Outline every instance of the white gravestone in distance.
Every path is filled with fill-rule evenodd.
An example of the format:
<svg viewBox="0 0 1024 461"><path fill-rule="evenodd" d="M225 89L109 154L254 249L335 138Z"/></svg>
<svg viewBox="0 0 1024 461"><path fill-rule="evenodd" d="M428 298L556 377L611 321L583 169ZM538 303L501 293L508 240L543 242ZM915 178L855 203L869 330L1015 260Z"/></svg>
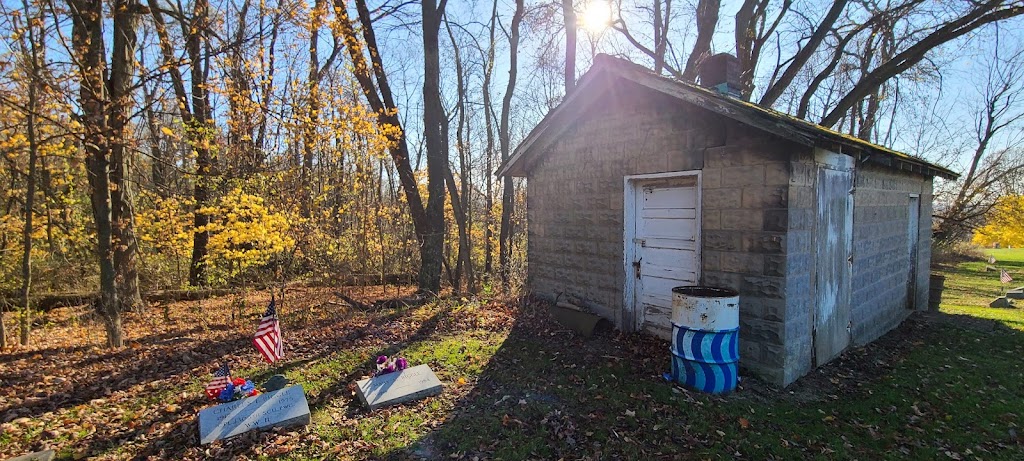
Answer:
<svg viewBox="0 0 1024 461"><path fill-rule="evenodd" d="M371 411L383 407L440 394L443 388L442 384L430 368L426 365L419 365L407 369L382 375L357 382L357 392L361 400Z"/></svg>
<svg viewBox="0 0 1024 461"><path fill-rule="evenodd" d="M310 412L303 388L297 385L258 395L200 410L198 414L201 445L252 430L278 426L304 425L310 423Z"/></svg>

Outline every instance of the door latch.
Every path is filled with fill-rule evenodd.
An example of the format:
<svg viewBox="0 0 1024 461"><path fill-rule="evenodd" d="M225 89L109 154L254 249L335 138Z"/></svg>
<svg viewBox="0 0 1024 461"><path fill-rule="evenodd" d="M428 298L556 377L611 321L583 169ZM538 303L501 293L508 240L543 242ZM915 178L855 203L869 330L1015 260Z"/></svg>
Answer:
<svg viewBox="0 0 1024 461"><path fill-rule="evenodd" d="M635 276L638 279L642 278L641 277L641 266L642 256L639 260L635 261L632 263L634 268Z"/></svg>

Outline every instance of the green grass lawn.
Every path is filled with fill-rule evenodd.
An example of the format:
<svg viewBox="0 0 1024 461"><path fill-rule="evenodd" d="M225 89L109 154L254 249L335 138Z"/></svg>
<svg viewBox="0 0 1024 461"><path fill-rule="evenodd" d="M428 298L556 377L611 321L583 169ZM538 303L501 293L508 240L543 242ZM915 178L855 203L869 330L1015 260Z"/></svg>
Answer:
<svg viewBox="0 0 1024 461"><path fill-rule="evenodd" d="M166 377L166 383L59 409L0 426L0 455L13 455L47 447L57 448L62 458L267 459L885 459L1024 459L1019 433L1024 415L1024 317L1021 310L984 308L999 291L998 273L984 271L987 263L971 261L941 270L948 278L940 312L912 316L901 327L867 347L855 348L785 389L776 389L745 374L737 392L726 396L710 396L676 388L660 379L669 366L666 342L634 335L579 338L553 323L542 305L453 300L416 307L324 315L322 308L287 326L293 354L279 370L304 387L313 413L311 425L303 428L249 434L199 447L193 412L208 405L201 397L205 375L200 371ZM382 353L403 355L413 364L428 363L446 386L443 395L400 406L368 412L358 403L351 383L372 371L372 357ZM1024 283L1024 250L995 250L996 262ZM222 327L221 349L243 351L248 341L249 327L238 327L237 340L231 328ZM252 360L237 367L237 374L263 379L271 370ZM45 360L35 360L41 374L49 374ZM111 421L115 424L79 424L84 420Z"/></svg>
<svg viewBox="0 0 1024 461"><path fill-rule="evenodd" d="M1024 319L1020 310L982 307L999 291L998 275L983 271L985 263L968 262L948 270L946 301L938 314L912 317L899 329L867 348L857 348L788 388L779 390L748 377L738 392L724 397L708 396L674 388L659 377L667 367L666 343L635 337L581 339L548 325L544 312L522 312L508 333L479 337L467 331L433 347L415 347L416 359L438 364L449 381L462 374L469 379L471 390L450 402L396 408L374 413L357 412L356 423L347 429L319 426L316 430L325 442L350 447L354 439L374 457L398 458L527 459L677 459L1024 459L1017 435L1024 412ZM996 251L1000 266L1024 274L1024 251ZM321 456L317 449L301 449L290 454L296 459ZM448 373L463 357L474 357L473 365ZM455 352L446 341L467 344ZM360 457L367 452L356 450L347 454Z"/></svg>
<svg viewBox="0 0 1024 461"><path fill-rule="evenodd" d="M997 262L1002 261L1012 264L1019 268L1024 267L1024 248L1016 248L1012 249L989 249L983 250L986 255L994 256L997 260Z"/></svg>
<svg viewBox="0 0 1024 461"><path fill-rule="evenodd" d="M984 260L964 262L952 267L945 267L938 272L947 275L941 310L947 313L1001 321L1006 325L1018 328L1024 326L1024 316L1021 309L1000 309L986 307L996 298L1003 295L1005 289L1024 286L1024 249L984 249L985 256L995 257L997 262L993 265ZM1000 284L1000 270L1006 270L1015 281L1007 285ZM1018 302L1019 306L1024 307L1024 302Z"/></svg>

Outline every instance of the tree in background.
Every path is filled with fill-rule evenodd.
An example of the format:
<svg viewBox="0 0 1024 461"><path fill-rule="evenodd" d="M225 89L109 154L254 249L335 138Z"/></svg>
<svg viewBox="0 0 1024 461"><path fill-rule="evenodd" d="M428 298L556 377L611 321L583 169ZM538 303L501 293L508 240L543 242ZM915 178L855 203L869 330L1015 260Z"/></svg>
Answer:
<svg viewBox="0 0 1024 461"><path fill-rule="evenodd" d="M43 84L41 72L42 62L42 36L44 32L42 20L43 8L33 8L28 1L23 0L24 24L18 34L24 72L28 79L27 99L25 109L27 147L28 159L22 238L21 306L19 343L24 346L29 344L32 319L31 287L32 277L32 256L36 194L37 165L40 153L39 130L37 121Z"/></svg>
<svg viewBox="0 0 1024 461"><path fill-rule="evenodd" d="M510 53L509 76L501 108L501 116L498 134L502 158L502 162L507 162L511 155L511 144L510 121L512 100L517 81L518 65L518 51L520 40L520 28L525 12L524 0L516 0L516 8L512 18L508 39L510 47ZM513 223L512 219L515 203L513 179L506 175L503 179L502 194L502 209L499 240L499 269L503 286L508 288L510 284L511 260L513 233Z"/></svg>
<svg viewBox="0 0 1024 461"><path fill-rule="evenodd" d="M423 261L419 279L419 289L434 294L440 292L443 239L445 231L444 209L445 201L445 179L449 161L446 146L447 142L441 135L448 132L448 122L441 102L439 48L439 29L447 1L422 0L421 4L422 12L422 28L424 52L423 113L425 147L427 154L428 199L425 210L427 223L427 231L425 235L420 256Z"/></svg>
<svg viewBox="0 0 1024 461"><path fill-rule="evenodd" d="M949 4L924 0L901 0L889 2L862 2L834 1L817 22L811 19L821 14L791 1L745 0L739 5L734 22L734 49L738 58L743 98L756 100L762 106L773 107L868 140L876 140L883 102L898 105L898 86L890 84L906 73L927 74L917 66L930 64L927 60L930 54L989 25L1024 15L1024 1L990 0ZM636 49L653 61L654 67L687 81L695 81L703 59L712 54L711 45L718 23L722 6L719 0L700 0L693 10L693 20L669 22L671 1L652 0L650 6L642 3L634 7L639 13L625 10L626 2L619 2L618 15L612 26ZM696 24L692 48L686 53L685 64L672 45L658 49L664 36L680 32L669 30L673 24ZM649 34L628 25L631 21L651 23L654 32ZM654 17L645 20L644 12Z"/></svg>
<svg viewBox="0 0 1024 461"><path fill-rule="evenodd" d="M990 247L998 244L1004 247L1011 246L1018 248L1024 247L1024 195L1007 195L1000 198L985 218L985 224L976 231L971 242L979 245Z"/></svg>
<svg viewBox="0 0 1024 461"><path fill-rule="evenodd" d="M936 193L937 199L935 237L939 245L949 245L969 239L972 232L988 218L1003 196L1020 192L1024 178L1024 153L1020 148L1024 138L1024 106L1024 50L1020 49L1006 58L996 54L990 58L987 78L981 82L979 106L975 110L973 145L967 149L970 153L965 173L958 181L941 184Z"/></svg>
<svg viewBox="0 0 1024 461"><path fill-rule="evenodd" d="M82 143L85 153L94 222L96 227L97 254L100 268L100 295L97 308L105 323L108 347L121 347L125 343L121 321L122 304L119 299L121 292L130 292L118 286L126 281L126 272L131 273L132 267L118 267L118 263L127 264L126 255L133 251L134 241L130 246L118 239L130 234L130 207L117 201L127 200L129 195L119 192L128 188L127 179L122 170L124 138L124 126L120 123L128 118L130 96L125 95L134 71L134 59L135 16L141 12L138 8L130 9L126 2L117 2L111 34L115 37L111 62L107 62L104 2L94 0L68 0L68 12L73 22L71 43L79 86L78 104L81 109Z"/></svg>

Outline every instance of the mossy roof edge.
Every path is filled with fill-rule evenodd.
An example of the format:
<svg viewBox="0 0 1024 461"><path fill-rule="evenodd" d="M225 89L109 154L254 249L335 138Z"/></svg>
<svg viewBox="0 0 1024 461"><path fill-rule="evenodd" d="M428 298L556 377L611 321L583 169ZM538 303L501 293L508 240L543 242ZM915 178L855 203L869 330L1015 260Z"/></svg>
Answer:
<svg viewBox="0 0 1024 461"><path fill-rule="evenodd" d="M581 95L600 75L611 74L683 101L691 103L733 119L805 145L836 145L848 147L868 154L867 159L878 153L890 161L878 162L893 169L906 170L928 176L938 176L953 180L959 177L958 173L914 156L851 136L788 114L725 95L710 89L656 74L649 69L624 59L602 54L595 56L595 63L580 80L575 91L547 114L516 149L511 157L497 168L497 175L525 175L527 171L524 165L528 153L542 137L558 133L549 126L582 99Z"/></svg>

